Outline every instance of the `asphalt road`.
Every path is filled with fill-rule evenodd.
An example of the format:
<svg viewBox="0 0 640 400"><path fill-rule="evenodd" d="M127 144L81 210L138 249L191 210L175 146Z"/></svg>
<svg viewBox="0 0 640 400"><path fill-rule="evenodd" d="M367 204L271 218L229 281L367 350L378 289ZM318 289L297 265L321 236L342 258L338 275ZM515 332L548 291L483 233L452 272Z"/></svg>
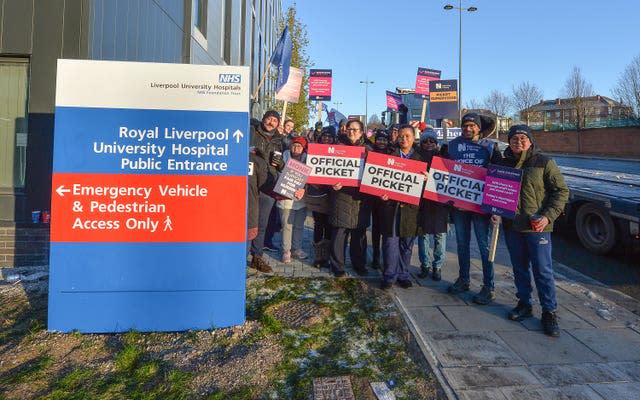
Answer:
<svg viewBox="0 0 640 400"><path fill-rule="evenodd" d="M640 254L633 255L629 254L616 254L604 256L594 255L583 248L574 232L561 230L553 234L553 259L594 279L601 282L640 301Z"/></svg>
<svg viewBox="0 0 640 400"><path fill-rule="evenodd" d="M574 231L570 229L564 229L553 235L553 256L555 260L590 277L626 294L640 301L640 254L616 254L604 256L593 255L582 247ZM590 158L584 157L575 157L551 155L559 165L594 170L640 174L640 161Z"/></svg>

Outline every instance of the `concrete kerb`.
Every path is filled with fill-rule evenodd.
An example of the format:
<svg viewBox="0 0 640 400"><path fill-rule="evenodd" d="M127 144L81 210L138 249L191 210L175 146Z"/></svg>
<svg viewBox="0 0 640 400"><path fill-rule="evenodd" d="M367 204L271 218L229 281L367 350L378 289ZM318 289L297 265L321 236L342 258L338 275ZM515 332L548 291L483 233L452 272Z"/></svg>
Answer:
<svg viewBox="0 0 640 400"><path fill-rule="evenodd" d="M411 334L422 352L424 358L428 364L432 372L437 379L441 390L448 400L457 400L457 396L455 394L453 389L440 369L440 364L437 359L435 352L429 343L417 328L416 323L407 311L400 298L394 294L390 294L395 304L406 323Z"/></svg>

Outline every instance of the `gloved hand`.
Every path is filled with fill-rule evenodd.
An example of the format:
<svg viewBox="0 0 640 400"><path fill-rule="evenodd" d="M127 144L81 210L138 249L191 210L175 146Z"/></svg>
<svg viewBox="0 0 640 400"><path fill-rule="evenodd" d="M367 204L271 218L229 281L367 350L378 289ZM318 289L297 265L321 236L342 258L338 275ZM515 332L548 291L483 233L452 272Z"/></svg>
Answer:
<svg viewBox="0 0 640 400"><path fill-rule="evenodd" d="M270 164L275 167L279 170L282 170L284 167L284 162L283 157L281 152L277 151L273 151L270 156Z"/></svg>

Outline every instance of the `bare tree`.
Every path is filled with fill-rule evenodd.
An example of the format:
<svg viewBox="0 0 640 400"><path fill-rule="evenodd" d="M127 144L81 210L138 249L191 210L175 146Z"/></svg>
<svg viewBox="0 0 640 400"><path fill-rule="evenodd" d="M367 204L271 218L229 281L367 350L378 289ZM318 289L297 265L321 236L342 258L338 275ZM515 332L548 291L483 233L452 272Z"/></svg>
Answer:
<svg viewBox="0 0 640 400"><path fill-rule="evenodd" d="M523 119L528 125L532 111L529 109L541 100L543 99L543 92L536 85L524 80L517 86L512 87L512 104L519 113L521 119Z"/></svg>
<svg viewBox="0 0 640 400"><path fill-rule="evenodd" d="M367 124L368 126L371 125L377 125L381 123L379 116L376 114L372 114L371 116L370 114L369 120Z"/></svg>
<svg viewBox="0 0 640 400"><path fill-rule="evenodd" d="M484 98L483 102L484 104L484 108L488 109L498 116L506 116L511 108L511 99L505 94L497 90L493 90L488 96Z"/></svg>
<svg viewBox="0 0 640 400"><path fill-rule="evenodd" d="M482 108L482 104L478 101L475 99L470 99L472 100L468 100L464 109L470 110L471 109L478 109Z"/></svg>
<svg viewBox="0 0 640 400"><path fill-rule="evenodd" d="M573 110L570 117L570 121L574 123L577 131L584 128L586 122L587 108L587 97L594 95L591 83L583 76L579 67L574 66L571 74L564 83L564 96L566 97Z"/></svg>
<svg viewBox="0 0 640 400"><path fill-rule="evenodd" d="M621 74L613 91L613 92L620 102L633 108L634 114L636 117L640 117L640 55L637 55L625 69Z"/></svg>

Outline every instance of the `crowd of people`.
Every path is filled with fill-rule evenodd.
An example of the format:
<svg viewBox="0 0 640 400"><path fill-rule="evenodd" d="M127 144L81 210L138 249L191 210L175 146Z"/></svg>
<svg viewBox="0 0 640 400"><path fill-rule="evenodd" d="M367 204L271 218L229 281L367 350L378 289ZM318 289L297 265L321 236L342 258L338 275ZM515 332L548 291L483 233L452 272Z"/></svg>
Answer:
<svg viewBox="0 0 640 400"><path fill-rule="evenodd" d="M344 276L347 247L354 272L366 276L370 269L382 269L380 287L385 290L396 284L405 289L411 288L410 272L413 247L417 239L420 264L418 278L440 281L445 260L447 232L451 224L455 229L459 275L446 291L455 295L470 290L470 243L472 226L481 256L483 278L481 290L473 296L473 302L483 306L495 300L494 267L489 255L489 240L492 230L501 223L512 264L518 302L508 314L509 319L519 321L533 316L531 274L537 288L542 312L542 328L547 335L558 337L560 332L556 313L557 307L551 256L551 235L554 220L562 213L569 191L555 162L542 154L536 146L532 132L527 125L513 125L508 132L508 147L501 153L496 143L484 137L494 129L495 121L475 113L465 114L461 119L462 135L441 145L434 130L421 124L417 135L418 123L393 125L389 130L378 129L368 138L363 123L358 120L340 121L339 129L317 123L314 129L302 134L296 134L293 120L281 121L278 112L270 110L265 113L261 121L252 120L251 126L248 235L252 257L250 267L262 272L273 271L262 255L264 251L279 251L283 263L290 263L293 258L304 259L309 257L301 247L304 224L309 210L314 220L313 245L313 263L317 268L328 267L336 278ZM464 210L423 198L418 206L390 199L387 195L377 196L363 193L356 187L310 184L295 192L294 199L282 198L273 192L275 181L289 158L305 163L308 142L364 147L366 153L377 152L430 163L434 156L482 167L492 164L522 169L521 193L515 219L511 220ZM372 261L367 265L367 230L371 226ZM273 233L282 231L282 249L273 245Z"/></svg>

